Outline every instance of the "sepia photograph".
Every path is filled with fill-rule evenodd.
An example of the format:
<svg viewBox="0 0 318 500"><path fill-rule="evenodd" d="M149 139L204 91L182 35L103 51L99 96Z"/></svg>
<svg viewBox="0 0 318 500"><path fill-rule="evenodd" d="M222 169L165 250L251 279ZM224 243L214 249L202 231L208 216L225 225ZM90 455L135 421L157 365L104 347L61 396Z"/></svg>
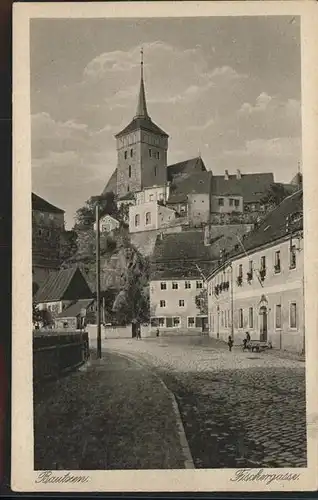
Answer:
<svg viewBox="0 0 318 500"><path fill-rule="evenodd" d="M308 347L316 357L316 331L307 329L307 286L305 271L307 236L303 198L309 169L304 162L301 9L268 15L241 11L236 15L214 14L211 4L207 14L183 12L150 16L149 10L122 14L76 15L76 3L68 16L59 4L60 15L32 15L32 3L28 21L28 60L22 65L28 68L28 104L23 123L30 122L23 138L15 132L15 150L26 140L27 162L18 161L15 176L29 201L18 210L29 212L29 229L16 251L26 267L25 313L31 325L18 334L26 338L29 363L22 378L28 378L30 399L26 417L31 433L27 456L34 474L33 485L40 488L93 488L92 471L148 472L149 489L157 473L166 491L164 471L224 473L232 488L296 488L302 473L308 471ZM21 412L16 392L15 412ZM183 479L174 479L179 490Z"/></svg>

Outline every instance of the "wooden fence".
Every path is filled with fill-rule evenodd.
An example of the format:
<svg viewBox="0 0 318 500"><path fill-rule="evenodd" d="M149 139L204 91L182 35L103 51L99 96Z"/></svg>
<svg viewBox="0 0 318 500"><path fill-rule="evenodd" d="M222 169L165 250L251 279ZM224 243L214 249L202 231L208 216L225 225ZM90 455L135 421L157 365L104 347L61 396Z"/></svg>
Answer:
<svg viewBox="0 0 318 500"><path fill-rule="evenodd" d="M88 360L89 354L89 346L88 333L79 331L69 332L54 331L35 331L33 335L33 378L35 384L41 381L49 379L57 379L66 372L74 370L82 365Z"/></svg>

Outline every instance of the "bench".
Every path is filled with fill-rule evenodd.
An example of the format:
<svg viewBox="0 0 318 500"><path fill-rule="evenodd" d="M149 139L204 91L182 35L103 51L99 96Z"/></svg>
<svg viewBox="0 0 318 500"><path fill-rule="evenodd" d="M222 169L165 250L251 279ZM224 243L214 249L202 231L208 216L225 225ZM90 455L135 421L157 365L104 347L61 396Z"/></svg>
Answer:
<svg viewBox="0 0 318 500"><path fill-rule="evenodd" d="M272 346L271 342L267 342L258 340L250 340L250 341L246 343L246 349L247 349L252 352L257 351L255 352L259 352L267 349L271 349L273 347ZM244 348L244 343L243 345L243 350Z"/></svg>

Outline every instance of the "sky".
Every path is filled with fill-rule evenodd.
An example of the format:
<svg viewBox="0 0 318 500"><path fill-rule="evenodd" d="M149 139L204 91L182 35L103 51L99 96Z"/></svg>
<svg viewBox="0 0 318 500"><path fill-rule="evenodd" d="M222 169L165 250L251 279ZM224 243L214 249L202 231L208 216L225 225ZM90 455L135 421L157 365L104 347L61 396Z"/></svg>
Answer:
<svg viewBox="0 0 318 500"><path fill-rule="evenodd" d="M274 172L276 182L289 182L296 172L301 158L301 88L299 19L285 16L257 17L155 18L147 19L32 19L30 26L30 52L32 164L32 191L65 210L66 227L72 227L74 213L92 195L100 194L116 166L116 143L114 135L130 122L135 114L140 80L140 47L144 52L144 75L148 112L154 122L169 134L168 164L201 155L207 168L215 174L233 173L239 168L242 173L261 172Z"/></svg>

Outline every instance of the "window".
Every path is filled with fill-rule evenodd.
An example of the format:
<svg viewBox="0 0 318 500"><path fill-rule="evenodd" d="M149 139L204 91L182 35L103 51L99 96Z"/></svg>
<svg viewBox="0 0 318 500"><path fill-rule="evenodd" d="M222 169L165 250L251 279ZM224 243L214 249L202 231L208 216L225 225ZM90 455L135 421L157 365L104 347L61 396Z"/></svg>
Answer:
<svg viewBox="0 0 318 500"><path fill-rule="evenodd" d="M274 269L275 273L280 273L281 269L280 252L281 251L276 251L275 254L275 262Z"/></svg>
<svg viewBox="0 0 318 500"><path fill-rule="evenodd" d="M267 257L263 256L261 258L261 270L265 270L266 268L266 258Z"/></svg>
<svg viewBox="0 0 318 500"><path fill-rule="evenodd" d="M188 328L192 328L195 327L195 318L193 317L188 317L187 323L188 327Z"/></svg>
<svg viewBox="0 0 318 500"><path fill-rule="evenodd" d="M133 149L130 149L130 157L133 157Z"/></svg>
<svg viewBox="0 0 318 500"><path fill-rule="evenodd" d="M180 299L179 302L179 307L184 307L185 303L183 299Z"/></svg>
<svg viewBox="0 0 318 500"><path fill-rule="evenodd" d="M275 308L275 328L277 329L281 329L282 325L282 315L281 306L279 303Z"/></svg>
<svg viewBox="0 0 318 500"><path fill-rule="evenodd" d="M152 155L152 151L153 150L149 149L149 157L153 156Z"/></svg>
<svg viewBox="0 0 318 500"><path fill-rule="evenodd" d="M196 288L198 289L202 289L203 287L203 282L201 281L197 281L196 284Z"/></svg>
<svg viewBox="0 0 318 500"><path fill-rule="evenodd" d="M163 317L159 317L158 320L158 326L160 327L164 327L165 325L165 318Z"/></svg>
<svg viewBox="0 0 318 500"><path fill-rule="evenodd" d="M238 271L238 277L241 277L242 279L243 273L243 268L242 264L239 264Z"/></svg>
<svg viewBox="0 0 318 500"><path fill-rule="evenodd" d="M153 201L153 196L155 195L151 194L149 196L149 201Z"/></svg>
<svg viewBox="0 0 318 500"><path fill-rule="evenodd" d="M173 327L180 327L180 317L173 317L172 319L172 323Z"/></svg>
<svg viewBox="0 0 318 500"><path fill-rule="evenodd" d="M151 224L151 214L150 212L146 212L145 220L146 224L147 225Z"/></svg>
<svg viewBox="0 0 318 500"><path fill-rule="evenodd" d="M54 219L54 214L49 214L49 220L53 221Z"/></svg>
<svg viewBox="0 0 318 500"><path fill-rule="evenodd" d="M219 198L218 201L219 206L224 206L224 198Z"/></svg>
<svg viewBox="0 0 318 500"><path fill-rule="evenodd" d="M292 302L290 305L290 328L297 328L297 315L296 302Z"/></svg>
<svg viewBox="0 0 318 500"><path fill-rule="evenodd" d="M234 202L236 208L239 207L239 200L237 199L235 199Z"/></svg>
<svg viewBox="0 0 318 500"><path fill-rule="evenodd" d="M234 199L230 198L229 203L230 206L233 206L234 203Z"/></svg>
<svg viewBox="0 0 318 500"><path fill-rule="evenodd" d="M221 325L223 328L224 324L224 313L225 312L221 311Z"/></svg>
<svg viewBox="0 0 318 500"><path fill-rule="evenodd" d="M239 309L239 328L243 328L243 309Z"/></svg>
<svg viewBox="0 0 318 500"><path fill-rule="evenodd" d="M125 151L124 154L124 158L127 159L127 151Z"/></svg>
<svg viewBox="0 0 318 500"><path fill-rule="evenodd" d="M136 227L140 225L140 214L136 214L135 217L135 225Z"/></svg>
<svg viewBox="0 0 318 500"><path fill-rule="evenodd" d="M129 165L128 170L128 175L130 179L131 177L131 165Z"/></svg>
<svg viewBox="0 0 318 500"><path fill-rule="evenodd" d="M154 169L154 176L158 175L157 174L157 166L155 166Z"/></svg>
<svg viewBox="0 0 318 500"><path fill-rule="evenodd" d="M161 288L161 290L166 290L167 289L167 285L166 282L161 282L160 286Z"/></svg>
<svg viewBox="0 0 318 500"><path fill-rule="evenodd" d="M172 284L172 289L177 290L178 288L178 283L174 282Z"/></svg>
<svg viewBox="0 0 318 500"><path fill-rule="evenodd" d="M127 192L131 191L130 190L130 186L128 184L127 188Z"/></svg>
<svg viewBox="0 0 318 500"><path fill-rule="evenodd" d="M250 307L249 310L249 328L253 328L254 324L254 314L253 307Z"/></svg>
<svg viewBox="0 0 318 500"><path fill-rule="evenodd" d="M227 322L227 312L225 309L224 314L224 325L226 329L228 325Z"/></svg>
<svg viewBox="0 0 318 500"><path fill-rule="evenodd" d="M253 262L251 259L249 262L249 274L248 278L251 279L253 278Z"/></svg>
<svg viewBox="0 0 318 500"><path fill-rule="evenodd" d="M166 307L166 301L164 300L160 300L160 307L162 308Z"/></svg>
<svg viewBox="0 0 318 500"><path fill-rule="evenodd" d="M185 287L186 289L190 289L191 287L191 282L189 281L185 281Z"/></svg>
<svg viewBox="0 0 318 500"><path fill-rule="evenodd" d="M296 249L295 245L292 245L290 249L290 263L289 265L290 269L295 269L296 267Z"/></svg>
<svg viewBox="0 0 318 500"><path fill-rule="evenodd" d="M157 155L157 159L160 159L160 153L158 150Z"/></svg>

